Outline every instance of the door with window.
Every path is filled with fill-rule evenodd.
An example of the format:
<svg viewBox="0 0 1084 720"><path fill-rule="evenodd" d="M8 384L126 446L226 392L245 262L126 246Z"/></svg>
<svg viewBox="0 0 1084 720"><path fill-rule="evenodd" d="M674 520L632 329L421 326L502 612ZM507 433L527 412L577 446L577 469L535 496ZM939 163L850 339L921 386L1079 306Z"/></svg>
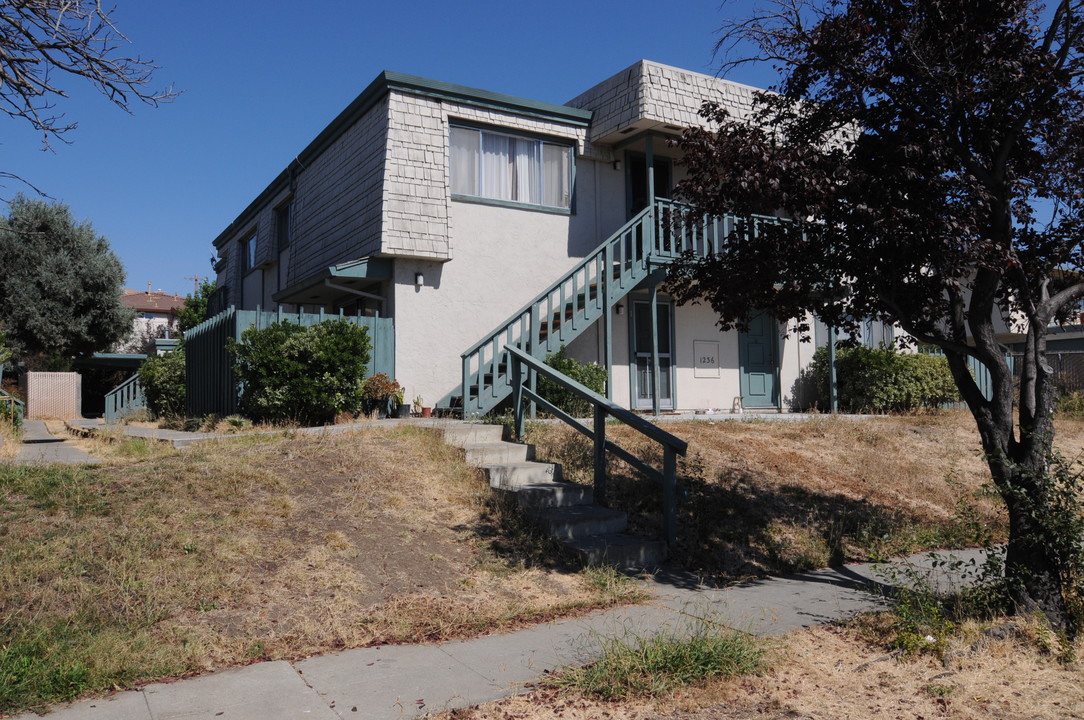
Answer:
<svg viewBox="0 0 1084 720"><path fill-rule="evenodd" d="M633 373L633 409L652 409L655 391L653 379L651 305L649 301L632 301L632 322L633 352L635 367ZM660 300L657 304L657 330L659 377L659 408L670 410L674 408L674 386L672 344L672 304Z"/></svg>

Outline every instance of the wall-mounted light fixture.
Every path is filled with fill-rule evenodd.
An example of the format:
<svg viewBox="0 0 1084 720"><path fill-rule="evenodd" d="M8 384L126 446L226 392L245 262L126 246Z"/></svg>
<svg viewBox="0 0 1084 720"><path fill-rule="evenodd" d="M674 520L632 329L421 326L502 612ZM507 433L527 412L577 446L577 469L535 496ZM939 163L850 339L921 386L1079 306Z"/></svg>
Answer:
<svg viewBox="0 0 1084 720"><path fill-rule="evenodd" d="M414 277L414 281L416 286L421 287L424 283L424 274L421 272L416 272Z"/></svg>
<svg viewBox="0 0 1084 720"><path fill-rule="evenodd" d="M622 168L622 162L619 160L615 160L613 163L613 169L616 171L620 171Z"/></svg>
<svg viewBox="0 0 1084 720"><path fill-rule="evenodd" d="M623 304L619 303L615 305L615 310L617 315L623 315L624 313L624 309L625 309Z"/></svg>

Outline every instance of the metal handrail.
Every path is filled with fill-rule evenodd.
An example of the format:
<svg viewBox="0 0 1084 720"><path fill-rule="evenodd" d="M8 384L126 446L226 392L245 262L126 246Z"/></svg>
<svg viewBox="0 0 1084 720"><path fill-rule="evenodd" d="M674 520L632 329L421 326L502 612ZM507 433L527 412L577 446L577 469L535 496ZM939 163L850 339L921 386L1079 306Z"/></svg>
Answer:
<svg viewBox="0 0 1084 720"><path fill-rule="evenodd" d="M107 424L112 424L130 412L146 407L146 398L143 390L138 380L138 374L135 374L111 390L105 397L104 419Z"/></svg>
<svg viewBox="0 0 1084 720"><path fill-rule="evenodd" d="M643 474L661 484L663 492L663 520L664 536L669 547L676 541L676 504L678 489L676 478L676 456L686 454L688 446L686 442L593 391L516 347L509 345L503 349L508 353L511 369L514 420L514 430L517 440L522 441L524 430L524 396L534 402L592 440L594 444L593 478L595 499L605 506L606 488L606 451L610 452L628 463ZM611 416L663 446L663 464L661 472L606 438L606 416ZM527 377L532 374L545 376L593 405L593 427L589 427L543 398L531 388L532 383Z"/></svg>
<svg viewBox="0 0 1084 720"><path fill-rule="evenodd" d="M687 252L701 257L718 253L729 236L736 233L758 234L765 225L774 225L787 221L772 216L756 215L740 218L732 215L692 217L692 208L668 199L656 198L578 263L491 332L461 354L462 371L459 391L463 416L484 411L508 395L509 383L500 348L506 344L513 344L540 359L553 352L605 313L656 267L668 264ZM453 391L442 402L452 403Z"/></svg>
<svg viewBox="0 0 1084 720"><path fill-rule="evenodd" d="M532 308L546 300L552 293L552 288L568 282L584 267L602 257L608 244L635 228L654 212L654 207L648 206L627 222L604 242L552 284L552 286L538 295L509 317L499 325L499 329L474 344L460 355L464 359L474 353L503 332L505 328L512 326L522 317L530 313Z"/></svg>
<svg viewBox="0 0 1084 720"><path fill-rule="evenodd" d="M16 425L16 411L20 412L24 419L26 414L25 403L10 393L0 388L0 400L6 401L9 406L9 410L12 424ZM3 364L0 364L1 369Z"/></svg>

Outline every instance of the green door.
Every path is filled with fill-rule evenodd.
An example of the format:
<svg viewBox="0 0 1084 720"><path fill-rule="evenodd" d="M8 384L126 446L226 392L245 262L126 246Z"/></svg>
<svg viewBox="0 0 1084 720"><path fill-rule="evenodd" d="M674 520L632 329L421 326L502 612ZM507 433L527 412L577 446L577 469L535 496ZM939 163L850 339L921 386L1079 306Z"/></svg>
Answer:
<svg viewBox="0 0 1084 720"><path fill-rule="evenodd" d="M761 313L750 319L747 331L739 333L740 388L744 407L752 408L763 407L776 407L778 402L777 373L778 341L777 323L769 314Z"/></svg>

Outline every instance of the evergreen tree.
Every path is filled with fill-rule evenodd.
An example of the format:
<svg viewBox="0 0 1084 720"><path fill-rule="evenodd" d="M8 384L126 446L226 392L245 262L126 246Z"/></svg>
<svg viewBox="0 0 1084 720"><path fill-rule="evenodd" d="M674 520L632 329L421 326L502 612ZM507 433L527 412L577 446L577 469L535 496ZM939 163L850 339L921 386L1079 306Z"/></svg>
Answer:
<svg viewBox="0 0 1084 720"><path fill-rule="evenodd" d="M122 265L104 237L98 236L89 222L75 223L68 206L29 199L19 194L10 204L9 215L0 221L0 324L15 355L21 359L38 358L61 362L107 349L131 333L134 313L121 303L120 296L125 273Z"/></svg>

